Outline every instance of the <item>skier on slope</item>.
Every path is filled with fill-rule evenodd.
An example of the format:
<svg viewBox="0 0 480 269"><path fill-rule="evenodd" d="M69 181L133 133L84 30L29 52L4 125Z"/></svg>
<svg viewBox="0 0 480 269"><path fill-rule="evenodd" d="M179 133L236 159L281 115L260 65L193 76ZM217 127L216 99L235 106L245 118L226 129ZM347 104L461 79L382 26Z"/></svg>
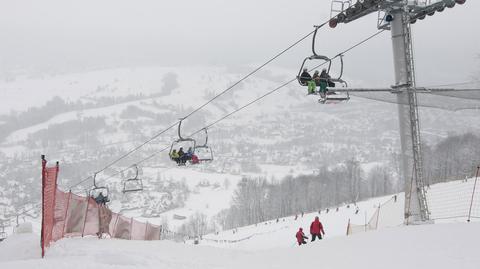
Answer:
<svg viewBox="0 0 480 269"><path fill-rule="evenodd" d="M301 246L302 244L306 244L305 238L306 239L307 239L309 238L305 236L303 232L303 229L301 228L298 229L300 230L296 233L296 237L298 245Z"/></svg>
<svg viewBox="0 0 480 269"><path fill-rule="evenodd" d="M325 235L325 234L322 223L319 221L319 217L317 216L313 222L311 223L310 230L310 234L312 235L312 239L311 242L315 241L315 239L317 236L320 241L322 238L322 234Z"/></svg>

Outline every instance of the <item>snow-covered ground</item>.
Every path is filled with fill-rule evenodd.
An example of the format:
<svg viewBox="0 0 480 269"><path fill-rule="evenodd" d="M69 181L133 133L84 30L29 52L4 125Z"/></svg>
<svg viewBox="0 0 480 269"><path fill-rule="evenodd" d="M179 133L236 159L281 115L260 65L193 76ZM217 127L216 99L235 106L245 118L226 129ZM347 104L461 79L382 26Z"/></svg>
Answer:
<svg viewBox="0 0 480 269"><path fill-rule="evenodd" d="M65 239L53 245L48 251L45 259L41 260L37 235L27 234L13 236L0 244L0 267L8 269L39 268L59 269L92 268L237 268L336 268L387 268L391 269L418 268L448 269L455 268L477 268L480 263L478 252L478 239L480 235L480 223L444 224L402 227L381 231L361 234L349 237L328 238L320 242L311 243L301 247L290 245L262 251L255 250L222 249L209 246L184 244L165 241L145 241L99 240L95 238L85 238Z"/></svg>
<svg viewBox="0 0 480 269"><path fill-rule="evenodd" d="M328 214L324 208L319 215L318 212L306 213L303 217L299 213L296 218L293 216L273 220L258 224L239 228L218 233L204 236L205 244L220 247L242 249L271 249L281 247L288 247L295 243L294 234L301 226L307 235L311 223L317 215L319 216L325 230L326 238L340 237L346 235L347 226L349 221L353 224L361 225L365 223L365 219L369 221L378 206L392 199L392 195L368 200L357 204L359 211L355 214L356 208L353 204L338 206L338 212L336 207L330 208ZM382 210L379 224L380 229L390 227L402 226L403 220L403 196L399 196L396 203L392 203L388 208L388 212Z"/></svg>
<svg viewBox="0 0 480 269"><path fill-rule="evenodd" d="M308 268L312 267L331 268L431 268L436 269L449 268L478 268L480 258L477 254L480 231L480 223L476 222L466 223L465 217L441 221L453 222L416 226L402 226L403 207L404 203L402 194L398 194L396 203L391 196L380 197L357 203L359 212L355 215L356 205L343 205L331 208L327 214L324 208L319 215L317 211L297 217L291 216L236 229L235 233L231 230L213 234L205 235L199 245L194 245L189 241L178 243L167 241L132 241L111 239L101 240L94 238L75 238L63 239L55 243L49 248L45 260L40 258L38 230L34 229L34 233L12 235L0 244L0 268L98 268L249 268ZM473 179L465 181L458 181L433 185L428 189L429 203L433 217L439 217L442 210L453 214L463 214L467 199L460 198L472 192ZM326 236L323 241L310 242L301 248L296 245L294 235L300 226L308 233L309 225L315 216L319 216L325 227ZM345 236L348 220L355 224L362 224L372 216L379 204L385 204L388 200L388 206L380 207L379 230ZM200 197L195 197L186 204L191 205ZM240 241L232 244L233 239ZM478 210L474 208L476 215Z"/></svg>

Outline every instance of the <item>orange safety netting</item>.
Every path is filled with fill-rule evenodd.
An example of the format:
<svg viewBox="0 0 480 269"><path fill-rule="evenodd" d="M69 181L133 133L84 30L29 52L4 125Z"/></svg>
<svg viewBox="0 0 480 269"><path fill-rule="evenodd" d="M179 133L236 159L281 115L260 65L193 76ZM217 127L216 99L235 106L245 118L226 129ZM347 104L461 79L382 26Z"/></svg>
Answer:
<svg viewBox="0 0 480 269"><path fill-rule="evenodd" d="M104 205L97 204L92 197L84 197L76 195L71 192L63 192L57 188L57 177L59 169L58 162L55 167L46 167L46 162L43 158L42 163L42 230L41 241L42 249L42 257L45 253L45 250L51 243L64 237L85 236L96 236L100 237L104 234L108 234L110 237L115 238L131 240L160 240L162 231L161 226L140 222L113 212Z"/></svg>

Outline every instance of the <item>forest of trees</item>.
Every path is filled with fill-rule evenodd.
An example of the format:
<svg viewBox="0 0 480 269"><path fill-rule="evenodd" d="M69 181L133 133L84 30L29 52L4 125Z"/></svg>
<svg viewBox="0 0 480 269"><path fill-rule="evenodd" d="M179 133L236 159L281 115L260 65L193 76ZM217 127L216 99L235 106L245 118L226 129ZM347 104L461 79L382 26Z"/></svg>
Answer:
<svg viewBox="0 0 480 269"><path fill-rule="evenodd" d="M423 146L424 164L426 183L431 184L461 179L474 176L476 171L476 167L480 164L480 137L474 134L470 133L466 134L448 137L433 147Z"/></svg>
<svg viewBox="0 0 480 269"><path fill-rule="evenodd" d="M362 169L358 161L351 159L332 169L325 167L320 168L318 175L304 175L296 177L287 177L278 182L270 182L263 178L243 178L235 190L231 208L218 215L219 222L226 228L242 226L305 212L315 211L344 203L351 203L368 198L393 193L398 191L397 183L391 173L382 166L377 166L371 169L367 175Z"/></svg>
<svg viewBox="0 0 480 269"><path fill-rule="evenodd" d="M263 178L243 178L238 185L233 198L231 207L218 215L218 220L225 229L248 225L282 217L294 215L303 212L310 212L346 203L353 203L357 201L403 191L403 183L397 177L396 168L391 165L378 165L365 172L355 158L351 158L333 168L321 167L317 175L304 175L296 177L287 177L278 182L271 182ZM480 165L480 137L473 134L466 134L455 136L451 136L432 147L423 145L425 178L427 184L456 180L474 176L478 165Z"/></svg>

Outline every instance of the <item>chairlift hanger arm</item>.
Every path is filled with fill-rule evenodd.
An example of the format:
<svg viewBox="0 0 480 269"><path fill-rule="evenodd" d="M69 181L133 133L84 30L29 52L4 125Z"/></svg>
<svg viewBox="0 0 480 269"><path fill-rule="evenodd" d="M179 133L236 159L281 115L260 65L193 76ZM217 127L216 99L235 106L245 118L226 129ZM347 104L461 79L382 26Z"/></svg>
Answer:
<svg viewBox="0 0 480 269"><path fill-rule="evenodd" d="M195 140L191 138L183 138L181 134L181 127L182 123L185 118L181 118L179 121L178 126L178 135L179 139L175 142L190 141L195 142Z"/></svg>
<svg viewBox="0 0 480 269"><path fill-rule="evenodd" d="M133 180L137 180L138 178L138 173L139 173L137 164L134 164L131 166L135 168L135 178L134 176Z"/></svg>
<svg viewBox="0 0 480 269"><path fill-rule="evenodd" d="M96 180L97 172L95 172L93 176L93 185L95 188L99 188L98 187L96 183Z"/></svg>
<svg viewBox="0 0 480 269"><path fill-rule="evenodd" d="M208 133L207 128L203 128L203 129L205 132L205 144L204 142L203 147L207 147L208 141Z"/></svg>

